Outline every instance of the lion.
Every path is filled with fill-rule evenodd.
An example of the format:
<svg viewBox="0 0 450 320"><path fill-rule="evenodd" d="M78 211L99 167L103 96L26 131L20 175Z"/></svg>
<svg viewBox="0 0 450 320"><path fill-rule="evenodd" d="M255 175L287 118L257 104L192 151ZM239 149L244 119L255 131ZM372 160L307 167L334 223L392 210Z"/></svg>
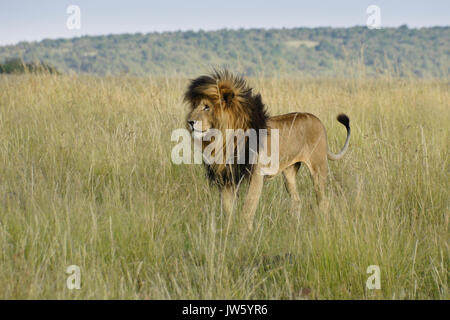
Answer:
<svg viewBox="0 0 450 320"><path fill-rule="evenodd" d="M189 106L189 112L187 116L187 126L194 139L202 139L206 134L214 129L225 134L226 129L259 130L266 130L268 138L274 133L274 129L278 130L278 144L279 160L278 169L270 174L263 174L260 158L261 148L272 149L270 138L263 144L258 143L257 150L250 150L248 140L244 141L245 163L222 164L218 163L205 163L208 179L220 188L223 209L228 216L232 214L239 186L242 180L249 178L249 186L243 208L243 216L249 230L252 230L254 217L262 190L264 180L282 173L284 178L285 186L291 198L291 207L294 212L299 212L300 199L296 183L296 175L302 163L306 165L310 171L319 207L323 209L325 201L325 184L328 173L328 160L340 160L348 150L350 135L350 125L349 117L344 114L339 114L336 119L347 129L347 136L343 147L336 155L328 150L327 137L325 127L317 117L310 113L296 112L274 116L269 116L260 94L254 94L253 90L242 76L233 75L229 70L214 70L210 75L204 75L191 80L184 95L184 100ZM201 140L202 150L217 142L213 138L209 141ZM217 141L221 145L223 152L227 147L236 148L236 142L232 145ZM250 152L256 152L256 161L248 161Z"/></svg>

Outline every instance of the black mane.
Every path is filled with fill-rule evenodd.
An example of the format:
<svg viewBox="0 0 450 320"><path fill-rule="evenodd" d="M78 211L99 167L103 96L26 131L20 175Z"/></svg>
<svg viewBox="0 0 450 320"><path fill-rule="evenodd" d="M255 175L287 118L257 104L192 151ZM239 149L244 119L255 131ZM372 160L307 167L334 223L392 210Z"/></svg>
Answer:
<svg viewBox="0 0 450 320"><path fill-rule="evenodd" d="M192 110L203 98L211 98L209 95L212 86L218 88L222 82L226 82L238 97L242 108L248 116L249 120L247 124L247 129L254 129L258 136L258 149L259 147L259 129L267 129L267 120L269 116L263 102L260 94L253 94L252 88L249 86L243 77L235 75L225 69L219 71L215 70L211 75L204 75L191 80L189 85L184 95L184 101L188 103ZM205 164L208 179L219 186L239 184L242 179L249 176L252 170L252 164L249 163L250 153L247 139L246 138L245 151L245 158L246 160L244 164L237 164L237 157L233 165L226 165L225 169L218 172L214 165Z"/></svg>

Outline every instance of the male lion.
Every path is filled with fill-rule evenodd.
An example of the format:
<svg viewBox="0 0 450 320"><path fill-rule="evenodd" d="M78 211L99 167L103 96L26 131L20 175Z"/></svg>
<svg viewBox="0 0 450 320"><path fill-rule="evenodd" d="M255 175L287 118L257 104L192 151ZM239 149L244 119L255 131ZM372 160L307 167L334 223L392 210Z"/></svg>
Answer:
<svg viewBox="0 0 450 320"><path fill-rule="evenodd" d="M266 129L269 138L273 129L278 129L279 139L279 164L277 172L272 172L268 177L283 173L286 189L290 193L292 209L298 209L300 201L295 179L301 163L305 163L311 174L319 206L323 206L325 182L328 172L328 164L327 159L338 160L346 153L349 143L350 133L349 118L344 114L340 114L336 119L347 128L347 137L343 148L337 155L328 151L326 131L320 120L312 114L297 112L269 117L261 98L260 94L254 94L243 78L235 75L226 70L215 71L210 75L201 76L191 81L184 95L184 101L190 105L190 111L187 117L188 126L195 138L201 138L212 129L220 130L226 136L225 129L256 129ZM264 177L261 170L262 166L260 161L252 162L248 161L250 152L247 139L244 148L246 154L245 163L224 164L216 163L205 164L209 179L220 187L224 210L228 215L232 213L235 199L239 185L243 178L250 177L250 183L243 209L244 217L249 229L252 229L254 216L262 190ZM214 144L216 140L206 141L202 141L202 149ZM267 139L267 150L271 149L271 139ZM261 148L258 143L257 156L259 161ZM227 146L224 142L220 142L224 152ZM233 138L233 148L237 148Z"/></svg>

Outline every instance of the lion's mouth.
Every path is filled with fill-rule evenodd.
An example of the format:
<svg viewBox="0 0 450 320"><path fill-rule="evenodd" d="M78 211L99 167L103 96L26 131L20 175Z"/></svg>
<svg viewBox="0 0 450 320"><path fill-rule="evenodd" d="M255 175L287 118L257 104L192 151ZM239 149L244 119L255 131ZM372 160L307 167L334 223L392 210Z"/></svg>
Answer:
<svg viewBox="0 0 450 320"><path fill-rule="evenodd" d="M191 134L194 139L203 139L207 134L208 130L203 130L205 131L194 129L193 129Z"/></svg>

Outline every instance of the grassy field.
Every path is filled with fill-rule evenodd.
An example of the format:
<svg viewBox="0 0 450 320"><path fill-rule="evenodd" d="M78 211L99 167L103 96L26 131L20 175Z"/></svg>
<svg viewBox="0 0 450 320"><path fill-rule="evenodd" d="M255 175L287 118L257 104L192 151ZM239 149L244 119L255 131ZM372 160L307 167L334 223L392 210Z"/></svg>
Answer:
<svg viewBox="0 0 450 320"><path fill-rule="evenodd" d="M449 239L448 221L450 178L449 150L450 92L448 81L379 79L316 80L306 79L250 79L250 83L260 92L272 115L293 111L306 111L316 114L326 125L331 151L340 150L345 138L345 128L334 119L339 112L346 112L351 119L352 135L349 151L342 161L330 162L330 175L327 191L332 204L328 212L318 211L308 171L303 166L298 175L298 185L302 200L301 219L289 214L289 198L280 176L267 182L256 214L254 231L248 235L242 226L239 210L229 224L222 214L218 189L208 187L202 165L173 165L169 154L176 143L169 140L173 129L183 127L187 108L180 99L187 83L185 79L25 75L0 77L0 298L87 299L99 298L156 299L448 299ZM381 272L381 290L366 289L367 267L378 264ZM81 290L68 290L66 269L71 264L81 268Z"/></svg>

